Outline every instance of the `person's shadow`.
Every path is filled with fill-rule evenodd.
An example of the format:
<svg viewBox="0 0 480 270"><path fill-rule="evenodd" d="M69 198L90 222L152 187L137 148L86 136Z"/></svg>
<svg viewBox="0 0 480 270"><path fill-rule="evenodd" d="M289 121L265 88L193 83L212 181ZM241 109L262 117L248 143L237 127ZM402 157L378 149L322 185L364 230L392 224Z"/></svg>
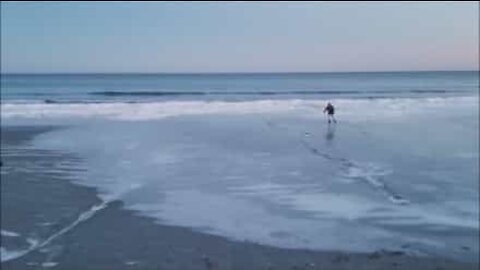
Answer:
<svg viewBox="0 0 480 270"><path fill-rule="evenodd" d="M325 138L326 138L327 143L331 143L333 140L335 136L335 126L337 125L328 125Z"/></svg>

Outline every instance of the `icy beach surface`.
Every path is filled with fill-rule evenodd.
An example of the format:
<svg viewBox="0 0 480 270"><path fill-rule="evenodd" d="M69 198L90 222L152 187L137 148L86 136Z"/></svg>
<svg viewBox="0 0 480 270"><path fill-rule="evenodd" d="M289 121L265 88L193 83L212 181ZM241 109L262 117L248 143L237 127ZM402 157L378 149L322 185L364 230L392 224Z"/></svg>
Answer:
<svg viewBox="0 0 480 270"><path fill-rule="evenodd" d="M135 103L32 104L13 103L2 104L2 121L7 125L34 125L55 124L66 127L39 135L34 139L32 147L75 153L85 159L84 168L75 180L79 184L97 188L104 203L121 200L127 209L137 210L139 214L156 218L159 223L189 227L202 232L281 247L326 250L371 251L382 249L400 250L417 255L434 255L477 261L479 228L478 135L478 96L464 97L349 99L332 100L337 108L339 124L327 124L321 110L327 100L258 100L234 102L220 101L178 101ZM10 238L15 232L1 232Z"/></svg>

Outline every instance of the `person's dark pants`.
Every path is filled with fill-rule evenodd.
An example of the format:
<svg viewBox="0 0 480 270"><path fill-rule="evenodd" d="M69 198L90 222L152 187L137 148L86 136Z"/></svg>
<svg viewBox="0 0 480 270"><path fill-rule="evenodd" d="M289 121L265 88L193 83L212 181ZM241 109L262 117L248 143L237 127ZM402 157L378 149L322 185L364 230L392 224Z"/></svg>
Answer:
<svg viewBox="0 0 480 270"><path fill-rule="evenodd" d="M334 114L332 113L333 114L328 114L327 119L328 119L328 123L331 123L332 119L334 123L336 123L336 119L334 118Z"/></svg>

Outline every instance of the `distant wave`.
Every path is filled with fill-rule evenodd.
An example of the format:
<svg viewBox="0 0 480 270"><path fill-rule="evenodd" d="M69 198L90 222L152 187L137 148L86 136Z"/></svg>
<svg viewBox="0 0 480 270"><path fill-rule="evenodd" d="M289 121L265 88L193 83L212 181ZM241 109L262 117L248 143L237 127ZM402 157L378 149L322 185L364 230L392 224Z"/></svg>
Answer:
<svg viewBox="0 0 480 270"><path fill-rule="evenodd" d="M377 94L410 93L423 94L421 93L430 94L452 93L465 92L457 90L453 91L445 90L382 90L360 91L356 90L334 91L324 90L326 91L111 91L89 92L90 95L115 97L116 96L230 96L234 95L245 96L249 96L280 95L278 96L287 95L327 95L334 94L338 95L361 94Z"/></svg>
<svg viewBox="0 0 480 270"><path fill-rule="evenodd" d="M357 94L363 92L357 91L282 91L284 92L278 91L184 91L180 92L170 91L108 91L103 91L101 92L91 92L90 95L111 96L189 96L212 95L249 95L253 96L258 95L310 95L333 94Z"/></svg>

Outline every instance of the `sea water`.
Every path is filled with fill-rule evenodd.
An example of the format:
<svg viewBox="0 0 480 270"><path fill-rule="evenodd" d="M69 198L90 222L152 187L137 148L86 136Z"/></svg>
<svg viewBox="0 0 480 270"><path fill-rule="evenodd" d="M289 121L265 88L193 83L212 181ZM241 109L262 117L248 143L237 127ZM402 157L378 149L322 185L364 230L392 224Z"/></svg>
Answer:
<svg viewBox="0 0 480 270"><path fill-rule="evenodd" d="M382 249L399 250L416 255L437 255L478 262L479 210L478 93L479 81L478 72L385 72L380 73L236 74L109 74L2 75L2 125L62 125L62 129L42 134L33 140L33 147L70 152L83 157L86 169L75 183L95 187L103 203L88 209L76 221L52 236L57 237L107 207L109 202L119 200L129 209L156 219L160 223L187 227L202 232L280 247L325 250L372 251ZM337 124L328 124L322 112L327 100L335 104ZM38 247L53 239L35 239Z"/></svg>
<svg viewBox="0 0 480 270"><path fill-rule="evenodd" d="M181 100L237 100L311 98L348 98L444 96L472 95L478 92L478 74L473 71L459 71L457 72L413 72L341 73L310 73L210 74L25 74L3 74L1 80L2 91L1 96L3 101L24 101L79 102L117 102Z"/></svg>

